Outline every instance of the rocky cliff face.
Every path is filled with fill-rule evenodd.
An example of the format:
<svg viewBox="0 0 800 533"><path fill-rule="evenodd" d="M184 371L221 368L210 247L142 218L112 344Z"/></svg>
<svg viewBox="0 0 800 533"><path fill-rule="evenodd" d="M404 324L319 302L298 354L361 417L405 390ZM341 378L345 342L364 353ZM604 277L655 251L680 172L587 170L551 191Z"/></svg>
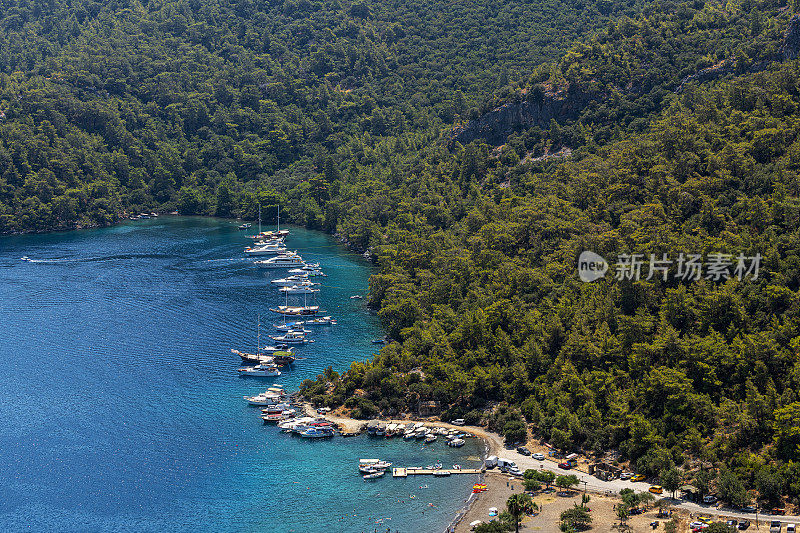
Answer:
<svg viewBox="0 0 800 533"><path fill-rule="evenodd" d="M790 20L787 26L787 29L784 35L783 44L781 48L781 52L784 60L790 60L796 58L800 49L800 14L795 14Z"/></svg>
<svg viewBox="0 0 800 533"><path fill-rule="evenodd" d="M481 138L491 145L503 144L510 133L534 126L547 127L552 119L558 121L577 118L582 108L592 100L601 96L574 91L563 91L556 93L545 93L541 102L510 102L490 111L460 127L455 128L450 137L451 146L456 141L464 145ZM748 72L754 72L764 69L772 61L790 60L800 56L800 14L795 14L787 25L780 51L776 56L752 65ZM731 60L725 60L716 65L701 70L683 79L675 91L679 93L687 82L694 81L700 83L710 81L733 72L736 64Z"/></svg>
<svg viewBox="0 0 800 533"><path fill-rule="evenodd" d="M590 98L586 93L566 93L545 94L540 102L510 102L488 112L476 119L470 121L465 125L455 129L451 137L451 142L458 142L464 145L480 138L493 145L503 144L508 136L515 131L537 125L541 127L548 127L552 118L558 121L577 117L580 111Z"/></svg>

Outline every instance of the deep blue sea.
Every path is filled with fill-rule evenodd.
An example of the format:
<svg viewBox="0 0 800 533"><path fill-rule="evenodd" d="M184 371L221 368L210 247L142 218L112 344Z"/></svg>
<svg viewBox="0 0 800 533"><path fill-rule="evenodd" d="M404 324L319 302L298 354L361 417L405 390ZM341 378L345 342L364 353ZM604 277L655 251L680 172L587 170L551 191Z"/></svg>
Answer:
<svg viewBox="0 0 800 533"><path fill-rule="evenodd" d="M415 442L364 437L312 441L290 436L260 422L258 409L248 407L242 396L262 391L273 381L294 390L304 378L313 378L329 365L342 371L354 360L367 360L376 349L370 340L383 335L375 316L350 295L367 293L370 265L323 234L292 227L286 244L309 260L319 261L326 273L318 303L340 323L314 332L315 343L296 349L302 360L278 379L238 378L239 360L230 349L254 350L258 314L262 314L262 333L279 319L267 309L283 301L268 279L285 276L286 271L257 269L241 252L248 241L232 221L187 217L161 217L102 229L43 235L0 237L0 531L103 531L386 532L440 532L469 494L475 476L386 478L366 483L357 473L358 458L377 457L405 466L460 463L466 467L479 464L483 444L474 438L458 451L437 442L428 446Z"/></svg>

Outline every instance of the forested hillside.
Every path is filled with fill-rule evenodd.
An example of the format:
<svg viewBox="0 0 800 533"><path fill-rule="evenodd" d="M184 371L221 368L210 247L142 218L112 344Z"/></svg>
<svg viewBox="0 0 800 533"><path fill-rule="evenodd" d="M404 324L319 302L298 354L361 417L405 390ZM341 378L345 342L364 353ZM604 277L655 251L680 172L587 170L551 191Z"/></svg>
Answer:
<svg viewBox="0 0 800 533"><path fill-rule="evenodd" d="M778 2L554 2L319 2L287 0L281 3L233 2L94 3L86 2L0 2L0 233L110 224L126 212L157 209L223 216L254 216L258 206L280 203L294 222L340 234L358 251L369 251L380 272L371 279L369 304L377 310L393 342L340 375L332 370L303 386L305 396L363 417L415 410L420 400L439 400L445 417L486 423L513 441L525 436L526 428L564 450L617 451L640 471L655 477L676 466L703 488L718 474L721 497L744 504L752 487L769 504L800 496L800 359L799 177L800 64L795 58L800 37L791 30L793 9ZM762 255L757 279L675 279L579 281L576 272L578 254L589 249L611 259L624 253ZM493 119L501 105L509 121Z"/></svg>
<svg viewBox="0 0 800 533"><path fill-rule="evenodd" d="M428 143L439 131L494 91L548 59L553 59L573 42L619 13L634 13L634 2L582 1L567 8L557 1L494 3L483 1L439 3L425 1L356 3L293 1L271 3L250 1L185 2L34 2L0 1L0 217L0 232L40 230L109 223L128 211L177 208L181 213L254 216L257 193L266 204L276 201L271 189L279 190L326 175L329 182L354 165L379 137L404 134L409 145ZM295 206L318 226L318 204Z"/></svg>
<svg viewBox="0 0 800 533"><path fill-rule="evenodd" d="M318 402L349 407L357 417L414 410L421 400L440 400L445 418L465 417L472 423L483 421L513 442L525 436L525 426L563 450L617 450L645 474L657 477L676 466L706 494L713 486L725 500L744 506L753 488L765 505L800 496L797 467L800 426L800 333L799 180L800 65L786 46L791 12L780 5L765 4L681 6L668 12L620 22L519 84L485 106L515 105L532 94L542 102L579 95L585 105L573 115L515 132L501 145L442 143L426 151L426 158L404 166L395 145L380 147L394 173L336 198L349 214L339 226L355 242L370 247L382 272L372 278L370 304L377 307L394 341L371 361L356 363L342 376L332 371L305 386L305 393ZM578 254L589 249L611 259L625 253L675 257L680 253L762 255L758 278L679 280L674 264L667 280L617 281L612 275L589 285L576 277ZM725 71L707 77L691 75L724 61ZM566 147L573 149L570 158L546 156Z"/></svg>

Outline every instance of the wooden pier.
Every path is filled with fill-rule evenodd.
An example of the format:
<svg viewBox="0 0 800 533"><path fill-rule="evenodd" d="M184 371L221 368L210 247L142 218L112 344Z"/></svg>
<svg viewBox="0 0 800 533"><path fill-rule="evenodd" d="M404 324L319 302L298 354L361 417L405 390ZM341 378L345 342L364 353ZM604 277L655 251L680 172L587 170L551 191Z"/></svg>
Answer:
<svg viewBox="0 0 800 533"><path fill-rule="evenodd" d="M427 475L448 476L454 474L479 474L483 471L480 469L434 469L412 468L405 468L400 467L392 469L392 477L404 478L410 475Z"/></svg>

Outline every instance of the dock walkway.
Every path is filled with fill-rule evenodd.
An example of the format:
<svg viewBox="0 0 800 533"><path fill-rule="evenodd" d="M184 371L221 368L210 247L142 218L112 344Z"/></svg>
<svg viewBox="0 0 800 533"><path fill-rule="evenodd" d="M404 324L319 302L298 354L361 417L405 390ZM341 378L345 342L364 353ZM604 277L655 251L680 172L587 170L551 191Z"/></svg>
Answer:
<svg viewBox="0 0 800 533"><path fill-rule="evenodd" d="M433 475L438 472L438 475L465 474L479 474L483 471L480 469L439 469L407 468L399 467L393 469L392 473L393 477L404 478L410 475Z"/></svg>

